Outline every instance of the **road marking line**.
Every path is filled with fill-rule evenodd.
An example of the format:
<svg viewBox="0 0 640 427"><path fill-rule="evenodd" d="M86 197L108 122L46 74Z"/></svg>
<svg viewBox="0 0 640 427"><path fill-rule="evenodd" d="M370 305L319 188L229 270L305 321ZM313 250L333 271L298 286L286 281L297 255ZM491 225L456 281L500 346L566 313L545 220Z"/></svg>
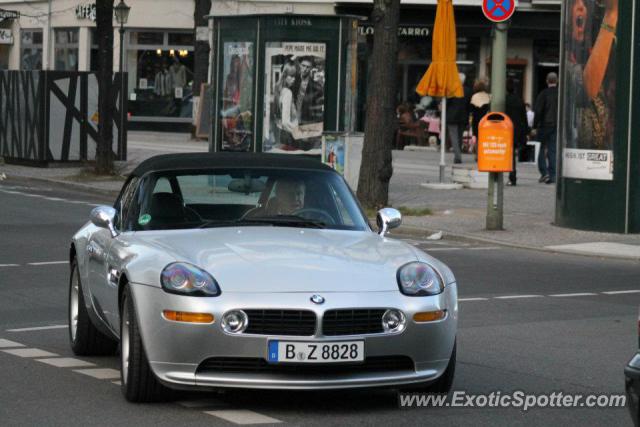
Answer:
<svg viewBox="0 0 640 427"><path fill-rule="evenodd" d="M0 268L5 267L18 267L21 265L17 264L0 264Z"/></svg>
<svg viewBox="0 0 640 427"><path fill-rule="evenodd" d="M70 262L68 261L49 261L45 262L35 262L27 263L27 265L32 266L54 265L59 264L67 264Z"/></svg>
<svg viewBox="0 0 640 427"><path fill-rule="evenodd" d="M11 354L15 356L26 358L51 357L55 357L59 355L35 348L26 348L22 349L0 350L6 353Z"/></svg>
<svg viewBox="0 0 640 427"><path fill-rule="evenodd" d="M22 347L26 347L24 345L16 342L4 339L0 339L0 348Z"/></svg>
<svg viewBox="0 0 640 427"><path fill-rule="evenodd" d="M550 297L572 297L591 296L596 296L599 294L593 293L569 293L567 294L557 294L547 295Z"/></svg>
<svg viewBox="0 0 640 427"><path fill-rule="evenodd" d="M612 291L602 292L602 294L610 295L627 294L636 293L640 293L640 290L624 290L622 291Z"/></svg>
<svg viewBox="0 0 640 427"><path fill-rule="evenodd" d="M27 193L23 192L0 189L0 192L11 194L24 196L26 197L39 198L50 201L55 201L76 204L86 204L90 206L101 206L97 204L93 204L86 202L69 200L67 199L43 195L39 194Z"/></svg>
<svg viewBox="0 0 640 427"><path fill-rule="evenodd" d="M227 407L230 405L218 399L212 398L207 399L202 399L185 401L175 402L183 407L191 409L206 408L218 408Z"/></svg>
<svg viewBox="0 0 640 427"><path fill-rule="evenodd" d="M452 247L450 248L432 248L424 249L428 252L439 251L454 251L463 249L464 248L456 247Z"/></svg>
<svg viewBox="0 0 640 427"><path fill-rule="evenodd" d="M64 368L77 368L97 366L95 364L83 360L71 358L48 358L46 359L36 359L36 361L50 365L55 367Z"/></svg>
<svg viewBox="0 0 640 427"><path fill-rule="evenodd" d="M24 332L35 331L44 330L61 329L66 328L69 326L67 325L51 325L49 326L34 327L26 328L12 329L8 329L7 332Z"/></svg>
<svg viewBox="0 0 640 427"><path fill-rule="evenodd" d="M281 423L282 421L248 410L219 410L215 411L205 411L204 414L212 415L230 422L242 425L277 423Z"/></svg>
<svg viewBox="0 0 640 427"><path fill-rule="evenodd" d="M540 295L509 295L507 296L503 296L493 297L496 299L511 299L530 298L541 298L544 296Z"/></svg>
<svg viewBox="0 0 640 427"><path fill-rule="evenodd" d="M482 298L478 297L480 298L464 298L458 299L458 302L473 301L485 301L489 299L487 298Z"/></svg>
<svg viewBox="0 0 640 427"><path fill-rule="evenodd" d="M486 247L476 247L468 248L468 250L497 250L502 248L495 246L488 246Z"/></svg>
<svg viewBox="0 0 640 427"><path fill-rule="evenodd" d="M106 368L97 368L95 369L73 370L75 372L92 377L98 379L108 379L112 380L120 378L120 371L114 369Z"/></svg>
<svg viewBox="0 0 640 427"><path fill-rule="evenodd" d="M115 381L112 381L112 385L113 384L120 386L122 385L121 381L119 380Z"/></svg>

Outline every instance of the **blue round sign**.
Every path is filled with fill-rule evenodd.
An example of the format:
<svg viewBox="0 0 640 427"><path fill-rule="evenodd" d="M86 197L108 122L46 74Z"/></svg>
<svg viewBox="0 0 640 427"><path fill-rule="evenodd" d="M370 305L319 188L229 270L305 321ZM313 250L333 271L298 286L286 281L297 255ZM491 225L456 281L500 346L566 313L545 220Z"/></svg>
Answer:
<svg viewBox="0 0 640 427"><path fill-rule="evenodd" d="M508 20L514 14L516 5L516 0L483 0L482 8L485 15L488 19L494 22L502 22Z"/></svg>

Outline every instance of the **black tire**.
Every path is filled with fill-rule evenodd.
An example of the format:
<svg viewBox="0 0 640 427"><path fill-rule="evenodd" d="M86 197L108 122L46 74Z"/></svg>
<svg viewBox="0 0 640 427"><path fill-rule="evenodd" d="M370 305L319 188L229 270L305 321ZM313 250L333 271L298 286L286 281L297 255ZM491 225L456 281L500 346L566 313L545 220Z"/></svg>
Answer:
<svg viewBox="0 0 640 427"><path fill-rule="evenodd" d="M126 400L137 403L154 402L167 400L171 395L170 390L163 386L157 379L151 369L142 342L132 297L128 285L123 291L121 303L120 329L121 335L120 345L121 381L121 389Z"/></svg>
<svg viewBox="0 0 640 427"><path fill-rule="evenodd" d="M447 367L444 372L436 381L425 384L418 384L404 388L403 391L414 392L421 392L439 394L448 394L451 390L455 374L457 343L455 340L451 356Z"/></svg>
<svg viewBox="0 0 640 427"><path fill-rule="evenodd" d="M104 334L95 327L89 315L86 307L78 267L75 259L71 264L71 271L69 285L68 307L69 335L71 348L75 355L82 356L94 356L115 355L117 348L117 342ZM75 322L75 335L74 332L74 320ZM77 303L77 309L73 306Z"/></svg>

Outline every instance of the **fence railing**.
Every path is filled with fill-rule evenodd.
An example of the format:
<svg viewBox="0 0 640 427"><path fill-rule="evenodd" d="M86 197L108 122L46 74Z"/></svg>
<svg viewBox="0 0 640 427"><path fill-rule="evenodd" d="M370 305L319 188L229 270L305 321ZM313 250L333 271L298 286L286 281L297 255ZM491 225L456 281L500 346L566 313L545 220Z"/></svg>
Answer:
<svg viewBox="0 0 640 427"><path fill-rule="evenodd" d="M95 73L86 72L36 71L0 71L0 156L8 162L45 165L51 162L65 162L94 160L98 139L98 81ZM115 160L126 160L127 146L127 86L126 72L123 82L121 73L115 73L111 98L114 105L113 131L114 155Z"/></svg>

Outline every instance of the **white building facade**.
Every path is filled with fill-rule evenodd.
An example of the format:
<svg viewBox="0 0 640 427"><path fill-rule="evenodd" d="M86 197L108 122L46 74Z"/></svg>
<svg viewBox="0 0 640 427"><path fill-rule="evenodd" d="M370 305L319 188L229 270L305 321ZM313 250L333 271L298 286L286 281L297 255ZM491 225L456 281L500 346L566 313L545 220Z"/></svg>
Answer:
<svg viewBox="0 0 640 427"><path fill-rule="evenodd" d="M163 123L190 124L192 120L192 107L191 96L193 76L194 22L194 0L130 0L126 2L131 8L124 36L124 59L123 70L129 73L128 84L130 123ZM95 36L95 3L86 0L16 1L0 0L0 10L18 13L19 17L4 19L0 23L0 69L22 70L95 71L98 67L98 48ZM114 19L114 71L119 71L121 50L119 28Z"/></svg>

